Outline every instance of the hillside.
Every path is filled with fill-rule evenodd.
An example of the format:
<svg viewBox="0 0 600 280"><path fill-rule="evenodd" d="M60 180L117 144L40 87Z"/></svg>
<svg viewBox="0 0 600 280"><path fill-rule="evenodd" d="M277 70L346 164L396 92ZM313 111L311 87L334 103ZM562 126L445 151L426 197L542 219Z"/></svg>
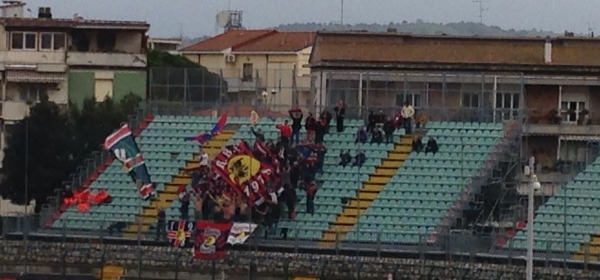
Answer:
<svg viewBox="0 0 600 280"><path fill-rule="evenodd" d="M415 22L408 22L384 24L363 24L343 25L332 23L328 24L318 23L299 23L278 25L275 29L283 31L306 31L329 30L358 30L383 32L388 30L388 28L394 28L401 33L409 33L427 35L437 35L446 34L450 35L479 36L549 36L558 35L552 32L541 31L536 29L528 30L515 30L513 29L505 30L497 26L488 26L484 24L469 22L463 22L442 24L425 22L420 19Z"/></svg>

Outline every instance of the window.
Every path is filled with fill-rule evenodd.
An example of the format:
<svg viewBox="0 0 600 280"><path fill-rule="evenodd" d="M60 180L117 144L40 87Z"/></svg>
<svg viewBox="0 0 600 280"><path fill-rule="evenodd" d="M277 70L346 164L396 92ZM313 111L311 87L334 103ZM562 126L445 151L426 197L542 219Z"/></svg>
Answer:
<svg viewBox="0 0 600 280"><path fill-rule="evenodd" d="M579 113L586 109L585 102L568 101L565 101L561 102L561 116L563 121L572 122L577 122L579 119L580 115Z"/></svg>
<svg viewBox="0 0 600 280"><path fill-rule="evenodd" d="M35 84L27 84L25 85L21 85L19 89L19 96L21 101L25 102L38 103L41 101L42 97L46 96L47 92L47 88L43 85Z"/></svg>
<svg viewBox="0 0 600 280"><path fill-rule="evenodd" d="M496 95L496 108L498 112L501 119L506 120L512 119L518 115L519 104L520 94L518 93L502 93L498 92Z"/></svg>
<svg viewBox="0 0 600 280"><path fill-rule="evenodd" d="M480 107L479 98L479 94L473 93L464 93L463 96L462 102L462 106L465 108L478 108Z"/></svg>
<svg viewBox="0 0 600 280"><path fill-rule="evenodd" d="M401 94L401 93L397 95L396 100L396 106L400 107L404 106L405 102L408 101L413 107L417 108L421 106L421 95L419 94L413 93Z"/></svg>
<svg viewBox="0 0 600 280"><path fill-rule="evenodd" d="M11 49L20 49L33 50L37 49L36 45L37 41L37 34L32 32L12 32L11 35Z"/></svg>
<svg viewBox="0 0 600 280"><path fill-rule="evenodd" d="M57 50L64 49L66 44L66 37L64 33L41 33L40 38L40 49L43 50Z"/></svg>
<svg viewBox="0 0 600 280"><path fill-rule="evenodd" d="M253 77L253 64L251 63L244 63L243 66L242 81L252 81Z"/></svg>

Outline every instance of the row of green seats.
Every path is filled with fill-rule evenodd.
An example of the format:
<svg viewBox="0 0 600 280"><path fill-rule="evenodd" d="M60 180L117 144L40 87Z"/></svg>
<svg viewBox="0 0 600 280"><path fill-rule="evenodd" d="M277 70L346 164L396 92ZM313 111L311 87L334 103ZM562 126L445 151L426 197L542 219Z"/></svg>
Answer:
<svg viewBox="0 0 600 280"><path fill-rule="evenodd" d="M452 129L456 128L477 129L485 129L498 130L502 130L504 126L502 123L489 123L467 122L442 122L432 121L425 123L425 127L429 129L442 128Z"/></svg>

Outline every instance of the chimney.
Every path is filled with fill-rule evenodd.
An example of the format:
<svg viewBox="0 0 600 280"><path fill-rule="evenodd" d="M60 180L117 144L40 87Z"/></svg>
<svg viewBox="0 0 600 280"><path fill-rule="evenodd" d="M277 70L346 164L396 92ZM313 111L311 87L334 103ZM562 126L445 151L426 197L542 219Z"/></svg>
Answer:
<svg viewBox="0 0 600 280"><path fill-rule="evenodd" d="M547 65L548 64L552 63L552 43L550 38L548 37L547 37L545 42L544 49L544 61Z"/></svg>

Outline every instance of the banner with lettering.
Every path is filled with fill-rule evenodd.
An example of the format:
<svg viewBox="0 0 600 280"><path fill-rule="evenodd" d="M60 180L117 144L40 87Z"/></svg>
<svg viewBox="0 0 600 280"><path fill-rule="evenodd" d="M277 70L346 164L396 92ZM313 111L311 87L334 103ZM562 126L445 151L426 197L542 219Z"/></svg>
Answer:
<svg viewBox="0 0 600 280"><path fill-rule="evenodd" d="M275 170L274 166L269 163L260 161L253 156L251 150L246 142L240 140L239 144L226 146L212 161L212 170L219 175L222 180L234 191L244 197L247 203L251 206L261 203L268 192L267 187L267 183L273 178Z"/></svg>

